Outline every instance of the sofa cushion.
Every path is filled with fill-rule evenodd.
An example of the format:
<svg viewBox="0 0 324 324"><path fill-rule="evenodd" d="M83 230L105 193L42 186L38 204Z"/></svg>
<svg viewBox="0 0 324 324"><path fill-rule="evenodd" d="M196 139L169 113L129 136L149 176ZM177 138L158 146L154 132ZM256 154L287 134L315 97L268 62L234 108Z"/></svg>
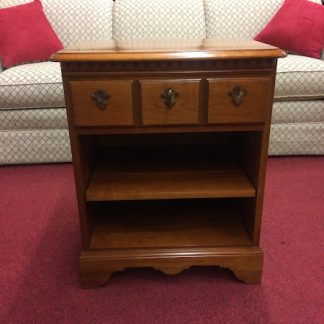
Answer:
<svg viewBox="0 0 324 324"><path fill-rule="evenodd" d="M114 12L113 16L114 22L113 37L117 39L155 38L159 37L166 38L202 38L206 37L204 10L203 1L181 0L167 0L161 1L143 0L139 1L135 0L123 0L114 2Z"/></svg>
<svg viewBox="0 0 324 324"><path fill-rule="evenodd" d="M23 130L46 129L67 129L67 123L66 108L46 108L44 109L30 109L10 110L6 110L2 109L0 113L0 131L7 130Z"/></svg>
<svg viewBox="0 0 324 324"><path fill-rule="evenodd" d="M228 37L235 38L253 38L268 22L280 7L284 0L248 0L240 1L218 0L204 0L205 4L206 17L207 37L217 37L224 38Z"/></svg>
<svg viewBox="0 0 324 324"><path fill-rule="evenodd" d="M269 155L303 155L307 154L314 155L323 154L324 150L324 123L320 122L316 123L303 123L281 124L271 124L269 151Z"/></svg>
<svg viewBox="0 0 324 324"><path fill-rule="evenodd" d="M279 100L298 100L307 99L307 100L324 98L324 61L322 60L296 55L289 54L286 58L278 59L277 73L275 89L275 99Z"/></svg>
<svg viewBox="0 0 324 324"><path fill-rule="evenodd" d="M89 1L81 0L42 0L44 10L49 20L62 42L65 46L83 40L93 40L108 39L112 38L112 27L113 21L112 17L113 5L113 1L109 0L93 0Z"/></svg>
<svg viewBox="0 0 324 324"><path fill-rule="evenodd" d="M0 109L42 108L50 108L65 107L60 64L55 62L42 62L38 63L26 64L12 67L0 73Z"/></svg>
<svg viewBox="0 0 324 324"><path fill-rule="evenodd" d="M71 162L71 153L68 129L38 129L36 130L18 130L1 131L0 142L0 164L40 163L55 162Z"/></svg>
<svg viewBox="0 0 324 324"><path fill-rule="evenodd" d="M297 101L282 101L274 102L272 114L272 124L303 123L313 123L320 122L324 124L324 100L311 100L307 101L303 100Z"/></svg>
<svg viewBox="0 0 324 324"><path fill-rule="evenodd" d="M107 0L93 0L89 1L79 0L41 0L46 15L48 19L59 38L65 46L82 40L103 39L112 38L112 15L113 1ZM31 0L0 0L0 8L4 8L25 3L31 2Z"/></svg>

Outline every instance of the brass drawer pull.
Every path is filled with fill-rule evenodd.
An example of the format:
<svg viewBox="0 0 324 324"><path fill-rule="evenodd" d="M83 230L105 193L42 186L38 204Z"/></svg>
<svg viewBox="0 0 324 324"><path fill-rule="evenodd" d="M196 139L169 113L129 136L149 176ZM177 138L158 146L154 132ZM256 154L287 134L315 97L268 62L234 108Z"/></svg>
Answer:
<svg viewBox="0 0 324 324"><path fill-rule="evenodd" d="M105 110L106 109L108 105L108 101L110 97L110 96L106 91L102 90L96 90L94 94L91 97L91 98L95 103L97 107L101 110Z"/></svg>
<svg viewBox="0 0 324 324"><path fill-rule="evenodd" d="M247 95L247 91L242 88L240 88L242 87L238 85L232 89L229 93L229 95L232 99L233 104L238 107L239 106L242 104L245 99L246 95Z"/></svg>
<svg viewBox="0 0 324 324"><path fill-rule="evenodd" d="M176 102L176 98L178 97L178 93L172 89L170 88L166 88L161 95L161 99L162 97L164 100L164 104L165 104L167 108L171 109L175 104Z"/></svg>

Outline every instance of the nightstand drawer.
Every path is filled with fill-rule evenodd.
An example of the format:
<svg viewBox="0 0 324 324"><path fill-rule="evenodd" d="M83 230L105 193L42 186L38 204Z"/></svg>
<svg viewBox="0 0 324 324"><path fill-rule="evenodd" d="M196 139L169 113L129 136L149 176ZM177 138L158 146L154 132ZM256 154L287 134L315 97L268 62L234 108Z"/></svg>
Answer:
<svg viewBox="0 0 324 324"><path fill-rule="evenodd" d="M265 122L270 111L269 106L271 102L272 88L271 79L264 77L239 77L235 78L209 79L208 123L235 123L258 122Z"/></svg>
<svg viewBox="0 0 324 324"><path fill-rule="evenodd" d="M140 80L141 86L143 125L167 125L190 124L198 124L199 106L199 88L200 80L172 80L168 81L156 80Z"/></svg>
<svg viewBox="0 0 324 324"><path fill-rule="evenodd" d="M76 126L108 126L129 125L133 125L132 92L132 87L133 81L129 80L123 81L100 81L91 80L87 81L70 81L71 97L73 109L73 113L74 121Z"/></svg>

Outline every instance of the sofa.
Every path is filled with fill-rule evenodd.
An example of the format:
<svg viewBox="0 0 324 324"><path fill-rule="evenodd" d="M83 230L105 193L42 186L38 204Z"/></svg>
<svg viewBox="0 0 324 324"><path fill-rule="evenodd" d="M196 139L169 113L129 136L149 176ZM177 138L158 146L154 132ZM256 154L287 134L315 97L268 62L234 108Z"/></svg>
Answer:
<svg viewBox="0 0 324 324"><path fill-rule="evenodd" d="M44 11L54 30L64 45L87 39L183 38L253 38L267 23L280 7L284 0L247 0L243 1L223 0L161 0L157 1L147 0L42 0ZM0 71L0 164L66 162L71 160L70 147L60 67L59 63L49 61L19 65ZM280 59L278 63L269 152L270 155L324 154L324 60L289 54L286 58ZM30 0L1 0L0 8L30 2ZM321 0L312 0L319 4Z"/></svg>

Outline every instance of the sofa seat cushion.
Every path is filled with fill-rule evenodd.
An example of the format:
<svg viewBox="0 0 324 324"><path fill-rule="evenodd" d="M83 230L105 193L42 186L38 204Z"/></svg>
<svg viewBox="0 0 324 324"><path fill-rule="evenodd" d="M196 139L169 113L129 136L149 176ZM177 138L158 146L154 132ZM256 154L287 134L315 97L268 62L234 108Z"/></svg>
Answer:
<svg viewBox="0 0 324 324"><path fill-rule="evenodd" d="M41 62L39 63L25 64L10 68L0 73L0 109L50 108L65 107L60 64L56 62Z"/></svg>
<svg viewBox="0 0 324 324"><path fill-rule="evenodd" d="M289 54L286 58L278 59L277 73L275 89L275 100L283 100L287 101L292 100L301 100L324 99L324 61L322 60L296 55Z"/></svg>
<svg viewBox="0 0 324 324"><path fill-rule="evenodd" d="M324 100L311 100L309 101L302 100L298 101L280 101L274 102L272 114L272 124L297 123L315 123L320 122L324 124Z"/></svg>
<svg viewBox="0 0 324 324"><path fill-rule="evenodd" d="M206 32L204 6L203 1L181 0L174 1L170 0L159 1L145 0L139 1L133 0L114 1L114 8L113 17L114 21L113 28L113 39L158 38L206 38Z"/></svg>
<svg viewBox="0 0 324 324"><path fill-rule="evenodd" d="M280 124L271 124L269 150L269 155L322 155L324 151L324 123L320 122L316 123L302 123Z"/></svg>
<svg viewBox="0 0 324 324"><path fill-rule="evenodd" d="M10 110L6 110L2 109L0 112L0 131L5 130L22 130L45 129L67 129L68 125L67 124L66 108L47 108L45 109L30 109Z"/></svg>
<svg viewBox="0 0 324 324"><path fill-rule="evenodd" d="M67 129L38 129L36 130L10 130L4 131L0 130L0 165L5 164L37 163L60 162L71 162L71 153L69 137L69 133Z"/></svg>

